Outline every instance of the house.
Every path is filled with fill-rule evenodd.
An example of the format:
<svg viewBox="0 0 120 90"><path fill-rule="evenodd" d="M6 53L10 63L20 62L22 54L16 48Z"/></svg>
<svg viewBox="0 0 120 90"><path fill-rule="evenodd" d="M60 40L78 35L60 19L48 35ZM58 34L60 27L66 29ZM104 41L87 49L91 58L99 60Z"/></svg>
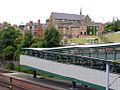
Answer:
<svg viewBox="0 0 120 90"><path fill-rule="evenodd" d="M43 25L45 24L41 24L39 19L38 22L35 22L31 21L27 23L26 24L26 25L21 24L20 26L19 24L19 28L20 28L25 31L26 30L31 30L33 35L33 36L37 36L35 37L40 36L43 34ZM45 26L44 25L44 27L45 27Z"/></svg>

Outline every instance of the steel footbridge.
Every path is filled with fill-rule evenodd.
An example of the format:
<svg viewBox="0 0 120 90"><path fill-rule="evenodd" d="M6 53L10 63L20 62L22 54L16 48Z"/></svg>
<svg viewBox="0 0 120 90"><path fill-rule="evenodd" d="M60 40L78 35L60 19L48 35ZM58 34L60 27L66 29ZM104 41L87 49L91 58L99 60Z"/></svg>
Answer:
<svg viewBox="0 0 120 90"><path fill-rule="evenodd" d="M88 87L92 87L97 89L95 90L110 90L108 89L115 90L120 90L120 62L120 43L108 43L110 44L105 44L89 45L85 45L69 46L65 47L47 48L23 48L23 51L21 56L20 57L20 65L26 66L31 68L35 70L39 70L44 71L48 73L51 73L55 75L59 75L66 78L69 78L69 80L74 81L82 85L84 85Z"/></svg>

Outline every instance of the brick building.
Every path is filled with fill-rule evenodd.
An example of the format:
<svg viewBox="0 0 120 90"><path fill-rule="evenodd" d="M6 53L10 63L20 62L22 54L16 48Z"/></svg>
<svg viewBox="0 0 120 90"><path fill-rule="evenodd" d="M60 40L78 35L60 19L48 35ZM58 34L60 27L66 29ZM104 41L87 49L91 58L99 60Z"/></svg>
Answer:
<svg viewBox="0 0 120 90"><path fill-rule="evenodd" d="M56 27L58 29L62 36L62 38L67 37L67 38L72 37L70 38L74 37L78 37L88 35L97 35L103 32L103 27L102 23L93 22L89 16L90 15L82 15L82 12L80 12L79 16L78 14L74 14L60 13L52 12L49 19L46 20L48 26L52 25Z"/></svg>
<svg viewBox="0 0 120 90"><path fill-rule="evenodd" d="M43 24L40 23L40 20L37 21L39 22L35 22L31 21L28 23L26 23L26 25L21 24L20 26L19 24L19 28L21 28L23 30L31 30L34 37L35 36L41 36L43 32Z"/></svg>

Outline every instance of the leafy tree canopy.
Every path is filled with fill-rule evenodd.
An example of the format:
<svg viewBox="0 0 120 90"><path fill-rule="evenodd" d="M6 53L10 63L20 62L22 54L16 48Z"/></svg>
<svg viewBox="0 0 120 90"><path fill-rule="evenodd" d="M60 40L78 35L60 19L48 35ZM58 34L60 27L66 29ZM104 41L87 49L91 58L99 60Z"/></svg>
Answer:
<svg viewBox="0 0 120 90"><path fill-rule="evenodd" d="M11 59L12 61L15 56L15 54L14 54L16 51L17 49L19 53L22 46L23 38L23 37L22 33L20 31L9 25L10 26L7 26L0 28L0 42L1 52L0 53L4 60L5 59L9 59L10 60Z"/></svg>
<svg viewBox="0 0 120 90"><path fill-rule="evenodd" d="M29 47L34 48L38 48L42 47L42 37L35 37L37 38L33 38L32 41L32 45Z"/></svg>
<svg viewBox="0 0 120 90"><path fill-rule="evenodd" d="M109 32L114 31L115 32L120 31L120 20L118 18L117 20L113 20L112 22L107 24L105 27L105 32Z"/></svg>
<svg viewBox="0 0 120 90"><path fill-rule="evenodd" d="M3 58L6 60L13 60L14 53L15 49L13 46L9 46L5 48L4 47L2 54L3 52Z"/></svg>
<svg viewBox="0 0 120 90"><path fill-rule="evenodd" d="M56 28L55 27L51 27L49 28L48 28L45 30L42 44L42 47L48 47L46 48L52 47L56 47L60 46L60 34Z"/></svg>
<svg viewBox="0 0 120 90"><path fill-rule="evenodd" d="M7 27L1 30L0 31L0 43L1 43L3 48L4 48L11 45L13 46L14 45L14 41L17 37L19 34L19 32L12 27Z"/></svg>
<svg viewBox="0 0 120 90"><path fill-rule="evenodd" d="M33 36L31 31L25 31L24 38L23 47L30 47L32 43L32 40Z"/></svg>

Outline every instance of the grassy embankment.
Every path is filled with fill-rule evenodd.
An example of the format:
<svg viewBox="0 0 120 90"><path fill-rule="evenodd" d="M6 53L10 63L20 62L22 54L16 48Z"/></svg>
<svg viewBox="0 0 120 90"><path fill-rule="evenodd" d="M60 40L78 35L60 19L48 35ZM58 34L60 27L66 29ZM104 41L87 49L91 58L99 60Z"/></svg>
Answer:
<svg viewBox="0 0 120 90"><path fill-rule="evenodd" d="M81 44L86 44L87 42L87 38L93 38L98 39L98 43L103 43L103 41L97 36L83 36L85 37L74 38L68 39L68 44L72 43Z"/></svg>
<svg viewBox="0 0 120 90"><path fill-rule="evenodd" d="M109 41L110 42L120 42L120 33L111 33L107 34L103 37L106 37Z"/></svg>

